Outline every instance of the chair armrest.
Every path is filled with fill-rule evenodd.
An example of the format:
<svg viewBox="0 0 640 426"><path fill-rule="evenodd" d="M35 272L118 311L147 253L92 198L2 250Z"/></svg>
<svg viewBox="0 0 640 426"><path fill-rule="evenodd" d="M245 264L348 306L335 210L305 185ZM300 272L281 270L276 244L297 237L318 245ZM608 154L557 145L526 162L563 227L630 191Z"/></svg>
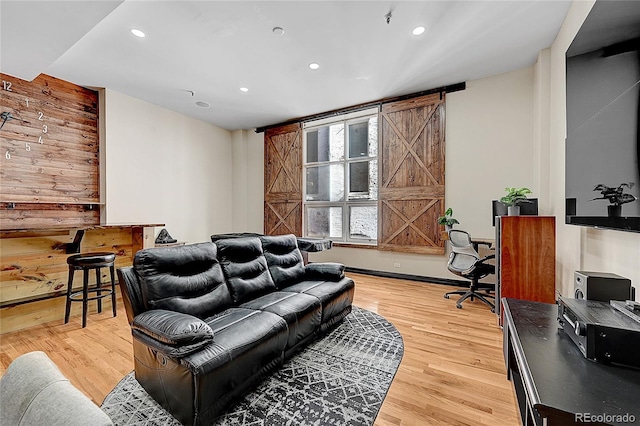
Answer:
<svg viewBox="0 0 640 426"><path fill-rule="evenodd" d="M494 259L496 256L495 254L491 254L487 256L480 259L479 259L478 263L484 263L488 260Z"/></svg>
<svg viewBox="0 0 640 426"><path fill-rule="evenodd" d="M325 263L311 263L306 265L305 270L305 279L317 279L334 281L338 281L345 277L345 267L343 264L328 262Z"/></svg>
<svg viewBox="0 0 640 426"><path fill-rule="evenodd" d="M197 351L213 342L214 333L208 324L196 317L187 314L165 310L150 310L136 316L133 321L132 328L133 335L147 345L172 358L180 358Z"/></svg>
<svg viewBox="0 0 640 426"><path fill-rule="evenodd" d="M471 240L472 244L479 245L484 245L488 247L492 247L493 246L493 242L488 241L484 241L478 240L480 241L475 240Z"/></svg>

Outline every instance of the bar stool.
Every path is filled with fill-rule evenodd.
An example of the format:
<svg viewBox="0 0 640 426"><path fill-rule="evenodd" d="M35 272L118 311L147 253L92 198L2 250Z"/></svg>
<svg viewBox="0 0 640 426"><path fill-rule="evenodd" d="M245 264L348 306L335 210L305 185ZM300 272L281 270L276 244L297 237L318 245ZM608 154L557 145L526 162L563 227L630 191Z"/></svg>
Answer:
<svg viewBox="0 0 640 426"><path fill-rule="evenodd" d="M87 309L88 300L97 300L98 312L102 312L102 298L111 296L112 302L113 316L116 317L116 296L114 274L115 253L105 252L96 252L94 253L86 253L74 255L67 258L67 262L69 266L69 272L67 292L65 318L64 323L68 323L70 314L71 302L77 302L81 301L83 304L83 314L82 327L86 327ZM83 270L83 287L81 291L72 292L73 278L76 270ZM111 290L102 287L100 269L105 267L109 267L111 280ZM89 288L88 278L90 270L96 270L96 287ZM96 296L92 297L88 297L89 292L95 292Z"/></svg>

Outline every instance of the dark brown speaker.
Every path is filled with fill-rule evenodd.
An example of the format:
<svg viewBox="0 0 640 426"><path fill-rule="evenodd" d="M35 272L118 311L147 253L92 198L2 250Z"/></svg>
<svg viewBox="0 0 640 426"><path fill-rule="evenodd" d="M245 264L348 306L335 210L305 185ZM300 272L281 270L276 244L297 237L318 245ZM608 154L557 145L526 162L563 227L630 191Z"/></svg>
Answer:
<svg viewBox="0 0 640 426"><path fill-rule="evenodd" d="M633 300L634 296L631 285L631 280L611 273L580 271L574 271L574 298L609 302L612 300Z"/></svg>

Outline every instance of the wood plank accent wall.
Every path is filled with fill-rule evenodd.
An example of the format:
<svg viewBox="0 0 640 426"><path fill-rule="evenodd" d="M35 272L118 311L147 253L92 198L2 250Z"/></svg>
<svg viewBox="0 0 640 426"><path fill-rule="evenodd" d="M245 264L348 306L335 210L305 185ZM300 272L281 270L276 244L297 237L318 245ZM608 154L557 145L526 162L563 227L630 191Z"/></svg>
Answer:
<svg viewBox="0 0 640 426"><path fill-rule="evenodd" d="M100 203L99 181L98 93L94 91L42 74L31 82L0 73L2 81L0 88L0 112L11 114L12 119L6 121L0 133L0 153L2 188L0 196L2 218L0 224L1 229L18 229L65 225L82 225L99 223L99 207L89 207Z"/></svg>
<svg viewBox="0 0 640 426"><path fill-rule="evenodd" d="M443 93L383 105L381 114L379 194L379 209L378 213L379 233L378 248L382 250L416 253L444 254L445 246L436 218L444 213L445 175L445 97Z"/></svg>
<svg viewBox="0 0 640 426"><path fill-rule="evenodd" d="M301 124L297 123L281 127L269 129L265 132L264 171L265 196L264 201L264 231L266 235L273 235L294 234L302 237L302 133Z"/></svg>

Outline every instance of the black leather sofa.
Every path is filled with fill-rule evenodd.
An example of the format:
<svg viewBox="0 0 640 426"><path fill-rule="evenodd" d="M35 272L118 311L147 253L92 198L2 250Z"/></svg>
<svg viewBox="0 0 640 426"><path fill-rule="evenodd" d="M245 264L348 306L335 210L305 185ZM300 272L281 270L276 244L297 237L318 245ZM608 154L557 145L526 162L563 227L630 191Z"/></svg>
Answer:
<svg viewBox="0 0 640 426"><path fill-rule="evenodd" d="M355 288L353 280L344 276L344 266L336 263L304 264L294 235L226 239L183 246L143 249L135 255L133 267L119 268L118 275L128 319L132 329L136 378L147 392L184 425L208 425L228 408L233 401L253 387L267 374L281 365L285 359L340 321L350 313Z"/></svg>

